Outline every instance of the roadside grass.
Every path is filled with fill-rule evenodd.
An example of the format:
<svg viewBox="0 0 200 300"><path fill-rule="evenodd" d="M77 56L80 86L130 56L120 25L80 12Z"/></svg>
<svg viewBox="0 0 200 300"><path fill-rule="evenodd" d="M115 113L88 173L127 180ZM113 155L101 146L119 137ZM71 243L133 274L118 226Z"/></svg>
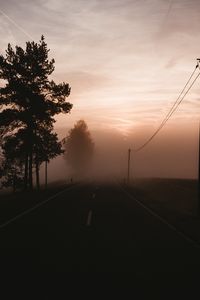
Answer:
<svg viewBox="0 0 200 300"><path fill-rule="evenodd" d="M174 225L178 229L199 243L200 243L200 216L198 216L198 186L196 180L184 179L161 179L136 179L128 188L129 192L135 196L139 200L170 223Z"/></svg>
<svg viewBox="0 0 200 300"><path fill-rule="evenodd" d="M18 191L14 193L8 190L2 190L0 194L0 225L24 211L45 200L62 190L69 186L69 187L73 184L67 184L67 183L63 181L58 181L60 182L53 182L49 184L48 185L47 189L46 190L44 185L42 185L40 190L33 189L32 191Z"/></svg>

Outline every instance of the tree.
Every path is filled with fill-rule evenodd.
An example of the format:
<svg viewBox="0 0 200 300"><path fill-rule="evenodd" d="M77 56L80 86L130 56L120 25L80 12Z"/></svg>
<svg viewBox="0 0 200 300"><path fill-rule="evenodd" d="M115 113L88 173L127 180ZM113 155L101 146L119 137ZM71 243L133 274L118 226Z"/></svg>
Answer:
<svg viewBox="0 0 200 300"><path fill-rule="evenodd" d="M57 134L49 131L44 128L40 128L39 133L37 136L37 140L35 144L35 148L34 151L35 155L34 160L36 172L36 182L38 190L39 188L39 168L41 164L41 163L45 161L46 175L45 184L47 187L47 164L50 160L50 159L54 158L58 155L62 154L64 152L62 149L62 144L58 140Z"/></svg>
<svg viewBox="0 0 200 300"><path fill-rule="evenodd" d="M21 132L19 130L19 132L12 136L6 136L2 145L3 159L1 166L1 175L3 178L2 185L8 187L8 186L12 186L13 187L13 191L15 191L17 187L21 186L23 181L23 171L22 173L24 157L23 156L23 140Z"/></svg>
<svg viewBox="0 0 200 300"><path fill-rule="evenodd" d="M66 97L70 95L71 90L68 83L62 83L56 84L53 80L49 80L49 75L53 74L55 61L48 59L49 50L43 36L39 43L31 42L27 42L25 50L17 45L14 50L9 43L5 57L0 54L0 79L4 79L5 86L0 88L0 130L1 138L4 139L8 136L15 136L16 139L21 137L23 131L23 146L24 186L32 188L33 182L32 176L34 159L38 168L41 162L41 158L39 159L39 152L44 150L41 141L44 141L44 132L48 138L53 137L52 132L55 114L63 113L67 113L72 109L72 104L66 101ZM61 146L54 134L54 143L58 146L51 149L57 149L53 155L52 151L46 153L45 161L56 155L60 154ZM16 137L18 131L19 135Z"/></svg>
<svg viewBox="0 0 200 300"><path fill-rule="evenodd" d="M68 136L64 139L64 149L65 147L64 157L69 164L77 173L81 174L87 169L88 165L90 162L94 152L94 142L93 142L87 125L85 121L83 120L79 120L69 132Z"/></svg>

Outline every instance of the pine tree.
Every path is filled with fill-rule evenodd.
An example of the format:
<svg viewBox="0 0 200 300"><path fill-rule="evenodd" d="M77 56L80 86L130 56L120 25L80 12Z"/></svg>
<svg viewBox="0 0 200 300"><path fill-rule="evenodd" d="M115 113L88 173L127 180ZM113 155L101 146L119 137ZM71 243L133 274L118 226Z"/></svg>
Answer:
<svg viewBox="0 0 200 300"><path fill-rule="evenodd" d="M19 130L19 137L23 133L23 154L24 176L24 186L32 188L33 182L32 176L34 159L37 162L38 152L42 150L42 145L38 146L38 136L44 139L41 132L48 132L50 139L54 121L54 118L58 113L69 113L73 105L65 100L70 94L71 90L68 83L62 83L56 84L53 80L49 80L49 75L53 74L55 61L48 59L49 50L43 36L39 43L31 42L27 42L25 50L17 45L14 50L9 43L5 57L1 54L0 59L0 78L5 81L5 86L0 88L0 132L2 140L7 136L14 136ZM57 147L61 147L56 139ZM49 157L52 157L52 152ZM36 163L39 167L39 162Z"/></svg>

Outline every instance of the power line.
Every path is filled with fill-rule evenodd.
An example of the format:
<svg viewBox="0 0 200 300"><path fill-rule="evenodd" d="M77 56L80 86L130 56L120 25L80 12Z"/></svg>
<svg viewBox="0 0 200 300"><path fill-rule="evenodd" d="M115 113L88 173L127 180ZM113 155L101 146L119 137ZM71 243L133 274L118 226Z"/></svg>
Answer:
<svg viewBox="0 0 200 300"><path fill-rule="evenodd" d="M192 87L200 75L200 72L199 72L193 81L188 89L180 100L177 104L176 106L170 114L166 120L164 124L168 121L172 114L176 111L178 107L181 103L185 97L188 93L189 91Z"/></svg>
<svg viewBox="0 0 200 300"><path fill-rule="evenodd" d="M199 66L199 58L198 60L198 64L196 65L194 70L190 76L184 87L180 93L178 97L169 111L163 120L160 125L157 129L147 141L138 148L136 149L134 149L133 148L134 152L138 152L141 150L150 143L153 139L165 125L170 118L177 109L194 84L200 75L200 71L197 75L188 88L184 94L184 92L189 83L194 75L194 74L196 70ZM184 95L181 97L182 93Z"/></svg>
<svg viewBox="0 0 200 300"><path fill-rule="evenodd" d="M154 133L143 145L133 151L137 152L141 150L151 142L152 140L159 132L165 125L172 115L177 109L178 107L181 103L192 87L199 76L200 75L200 71L190 86L183 96L174 108L169 114L168 112L168 117L164 120L163 121L156 131Z"/></svg>
<svg viewBox="0 0 200 300"><path fill-rule="evenodd" d="M176 105L178 102L180 98L187 86L194 75L196 71L197 67L198 69L199 64L197 64L194 69L194 70L190 76L184 87L180 93L176 100L167 114L163 120L161 124L163 124L173 110Z"/></svg>

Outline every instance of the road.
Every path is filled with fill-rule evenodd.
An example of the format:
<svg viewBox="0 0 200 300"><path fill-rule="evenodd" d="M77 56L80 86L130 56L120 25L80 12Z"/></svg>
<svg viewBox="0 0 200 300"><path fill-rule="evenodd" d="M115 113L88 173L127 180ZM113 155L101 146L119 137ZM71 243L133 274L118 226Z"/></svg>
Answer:
<svg viewBox="0 0 200 300"><path fill-rule="evenodd" d="M199 276L200 264L199 248L193 244L146 210L124 192L117 184L109 185L85 184L66 191L32 211L11 223L1 229L1 267L8 272L15 270L47 272L123 272L129 272L140 280L147 280L152 279L156 276L160 278L171 278L183 280L191 280Z"/></svg>

